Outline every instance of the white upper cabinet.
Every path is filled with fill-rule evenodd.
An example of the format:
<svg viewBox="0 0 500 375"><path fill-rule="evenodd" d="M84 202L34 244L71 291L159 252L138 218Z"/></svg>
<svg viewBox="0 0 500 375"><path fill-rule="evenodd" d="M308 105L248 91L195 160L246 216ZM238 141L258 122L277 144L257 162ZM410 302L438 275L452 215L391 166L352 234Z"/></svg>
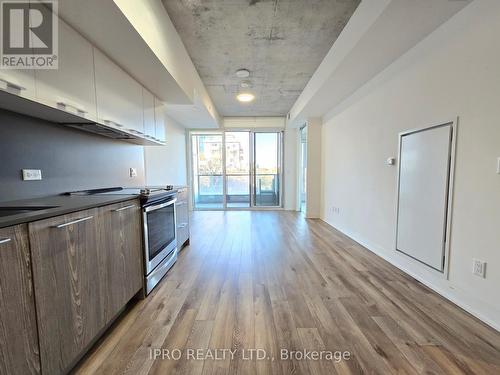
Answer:
<svg viewBox="0 0 500 375"><path fill-rule="evenodd" d="M6 69L2 68L0 71L0 90L22 97L32 100L35 99L36 94L35 89L35 74L33 69Z"/></svg>
<svg viewBox="0 0 500 375"><path fill-rule="evenodd" d="M34 99L35 95L35 81L34 70L30 69L23 70L13 69L0 69L0 89L9 93L30 99Z"/></svg>
<svg viewBox="0 0 500 375"><path fill-rule="evenodd" d="M33 69L6 69L2 68L0 71L0 90L8 92L15 95L29 99L35 99L35 75Z"/></svg>
<svg viewBox="0 0 500 375"><path fill-rule="evenodd" d="M95 120L97 115L96 108L96 99L94 77L93 47L89 42L63 21L59 19L59 52L58 69L50 70L39 70L35 71L36 83L36 100L46 105L76 114L81 117Z"/></svg>
<svg viewBox="0 0 500 375"><path fill-rule="evenodd" d="M165 143L166 141L166 133L165 112L165 108L164 104L159 99L155 97L155 134L156 132L155 138L159 141Z"/></svg>
<svg viewBox="0 0 500 375"><path fill-rule="evenodd" d="M164 104L149 91L63 20L59 19L58 30L58 69L0 69L0 108L6 109L56 122L75 126L79 124L82 130L97 132L102 135L125 140L132 143L146 145L162 145L165 141L165 121ZM87 126L82 125L95 123L99 125ZM18 100L15 96L30 100ZM113 128L119 131L113 131L108 128ZM46 105L55 109L50 110Z"/></svg>
<svg viewBox="0 0 500 375"><path fill-rule="evenodd" d="M144 134L143 105L143 101L142 86L113 62L98 49L94 48L95 83L96 87L97 113L98 121L106 125L141 136Z"/></svg>
<svg viewBox="0 0 500 375"><path fill-rule="evenodd" d="M155 123L155 99L154 95L147 90L148 89L143 88L143 97L144 119L144 132L146 137L149 138L154 139L156 134Z"/></svg>

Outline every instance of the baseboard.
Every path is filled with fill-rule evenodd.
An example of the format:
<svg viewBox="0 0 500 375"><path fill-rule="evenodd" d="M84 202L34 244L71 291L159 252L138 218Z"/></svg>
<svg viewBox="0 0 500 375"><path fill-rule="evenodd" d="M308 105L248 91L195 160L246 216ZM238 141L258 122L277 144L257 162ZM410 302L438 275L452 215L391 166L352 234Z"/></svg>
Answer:
<svg viewBox="0 0 500 375"><path fill-rule="evenodd" d="M449 284L446 289L441 286L437 285L430 281L425 279L417 273L400 264L397 260L389 256L386 251L379 247L369 243L359 238L359 236L348 231L339 228L323 219L320 219L323 221L373 253L380 257L407 274L456 305L481 321L497 331L500 332L500 321L497 321L488 315L496 316L495 312L488 314L477 310L477 308L473 307L473 299L466 293L459 288L446 281Z"/></svg>

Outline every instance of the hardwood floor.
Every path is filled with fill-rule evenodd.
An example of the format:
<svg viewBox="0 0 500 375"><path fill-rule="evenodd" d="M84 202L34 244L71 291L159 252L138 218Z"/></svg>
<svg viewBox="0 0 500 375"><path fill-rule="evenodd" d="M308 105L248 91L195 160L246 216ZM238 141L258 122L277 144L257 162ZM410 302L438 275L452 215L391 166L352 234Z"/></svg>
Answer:
<svg viewBox="0 0 500 375"><path fill-rule="evenodd" d="M500 334L482 323L321 221L304 219L298 214L290 212L234 212L195 212L192 218L191 245L183 250L176 265L149 298L134 305L95 348L76 370L78 374L323 374L493 374L500 373ZM303 359L281 359L281 349L322 353L323 360ZM201 360L193 359L198 348L204 357L210 354L221 358ZM257 359L254 349L265 349L266 359ZM341 361L328 357L328 350L333 356L344 355ZM220 351L215 349L226 349L226 356ZM159 352L163 357L154 358Z"/></svg>

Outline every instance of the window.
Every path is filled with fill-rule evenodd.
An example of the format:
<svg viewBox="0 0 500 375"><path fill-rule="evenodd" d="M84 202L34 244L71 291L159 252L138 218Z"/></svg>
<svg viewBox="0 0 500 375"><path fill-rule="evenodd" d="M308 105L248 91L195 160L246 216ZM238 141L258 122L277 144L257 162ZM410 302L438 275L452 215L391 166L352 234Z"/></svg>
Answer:
<svg viewBox="0 0 500 375"><path fill-rule="evenodd" d="M266 207L281 207L282 131L227 131L218 133L191 133L194 209L212 209Z"/></svg>

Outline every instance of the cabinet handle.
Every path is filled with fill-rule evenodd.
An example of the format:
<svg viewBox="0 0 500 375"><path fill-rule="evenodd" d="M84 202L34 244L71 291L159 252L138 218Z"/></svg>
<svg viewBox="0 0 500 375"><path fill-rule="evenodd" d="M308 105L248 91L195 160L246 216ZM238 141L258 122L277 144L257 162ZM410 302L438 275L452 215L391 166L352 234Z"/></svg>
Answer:
<svg viewBox="0 0 500 375"><path fill-rule="evenodd" d="M135 129L127 129L127 131L137 134L144 135L144 133Z"/></svg>
<svg viewBox="0 0 500 375"><path fill-rule="evenodd" d="M93 216L89 216L82 218L78 219L65 223L54 226L54 228L58 228L58 229L62 228L75 224L93 219Z"/></svg>
<svg viewBox="0 0 500 375"><path fill-rule="evenodd" d="M80 113L84 113L83 114L87 113L87 111L81 108L79 108L73 105L61 101L56 103L59 106L64 107L64 110L67 110L68 107L73 109Z"/></svg>
<svg viewBox="0 0 500 375"><path fill-rule="evenodd" d="M136 208L137 206L134 204L126 206L113 210L113 212L119 212L124 211L128 209Z"/></svg>
<svg viewBox="0 0 500 375"><path fill-rule="evenodd" d="M7 243L11 241L11 238L2 238L4 239L0 239L0 244L2 244Z"/></svg>
<svg viewBox="0 0 500 375"><path fill-rule="evenodd" d="M104 119L103 122L107 125L114 126L118 127L123 128L124 126L111 120L108 120Z"/></svg>
<svg viewBox="0 0 500 375"><path fill-rule="evenodd" d="M188 224L186 223L182 223L178 225L178 228L181 229L187 227Z"/></svg>
<svg viewBox="0 0 500 375"><path fill-rule="evenodd" d="M11 88L22 91L22 90L26 90L26 88L17 84L14 83L2 78L0 78L0 81L2 81L6 84L8 88Z"/></svg>

